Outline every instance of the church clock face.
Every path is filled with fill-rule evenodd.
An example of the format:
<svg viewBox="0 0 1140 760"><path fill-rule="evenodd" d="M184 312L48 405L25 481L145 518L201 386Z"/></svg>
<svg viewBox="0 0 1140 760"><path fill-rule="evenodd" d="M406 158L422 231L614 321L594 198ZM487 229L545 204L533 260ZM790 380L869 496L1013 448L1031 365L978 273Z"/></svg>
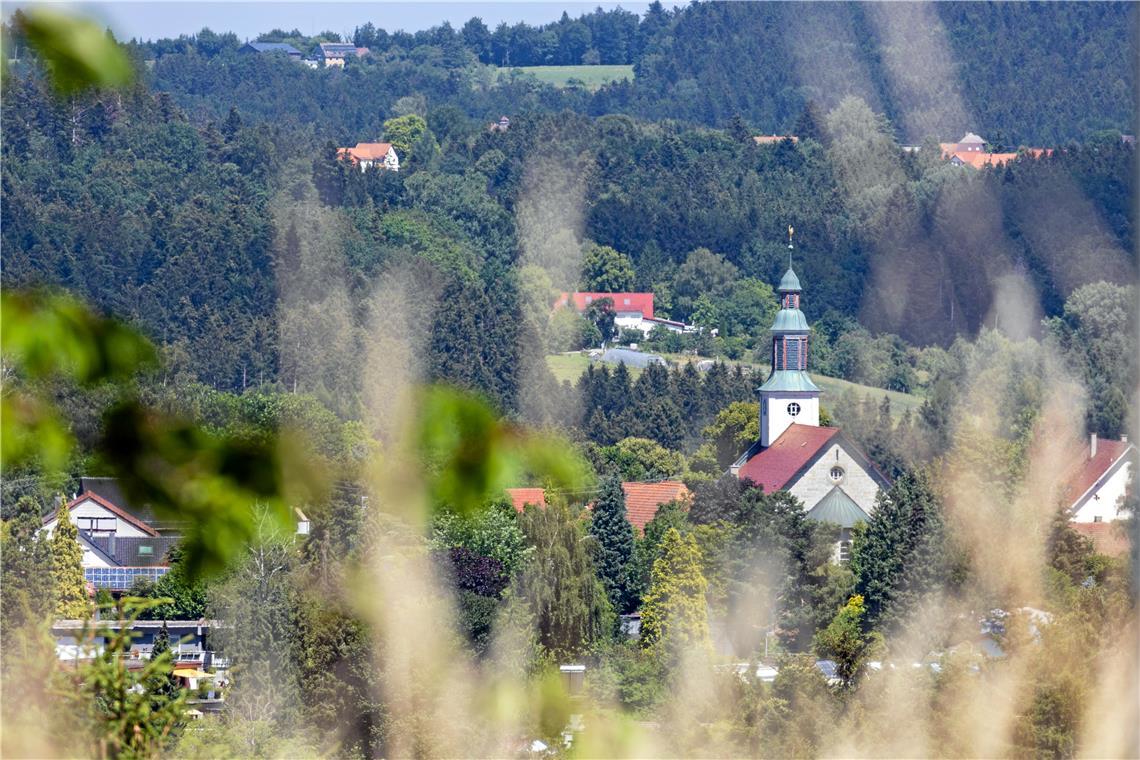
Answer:
<svg viewBox="0 0 1140 760"><path fill-rule="evenodd" d="M800 413L801 409L800 405L795 402L790 402L787 407L787 411L788 415L792 417L796 417Z"/></svg>

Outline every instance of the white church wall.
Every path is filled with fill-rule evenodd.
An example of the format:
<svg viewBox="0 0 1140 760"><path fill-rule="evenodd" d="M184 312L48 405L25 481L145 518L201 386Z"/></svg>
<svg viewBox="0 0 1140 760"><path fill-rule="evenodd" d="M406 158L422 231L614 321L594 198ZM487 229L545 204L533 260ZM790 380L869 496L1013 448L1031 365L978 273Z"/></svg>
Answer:
<svg viewBox="0 0 1140 760"><path fill-rule="evenodd" d="M1071 519L1074 522L1108 522L1124 518L1129 515L1117 511L1117 507L1126 490L1131 465L1131 461L1126 461L1111 473L1107 479L1095 486L1091 492L1080 505Z"/></svg>
<svg viewBox="0 0 1140 760"><path fill-rule="evenodd" d="M806 509L810 510L837 485L869 515L873 513L875 501L879 490L878 484L867 471L838 444L832 444L827 450L789 490L804 503ZM837 481L831 477L831 469L838 466L844 470L842 478Z"/></svg>
<svg viewBox="0 0 1140 760"><path fill-rule="evenodd" d="M763 399L761 405L761 417L760 424L762 445L769 446L793 423L819 427L819 397L811 394L798 394L783 392L776 396L770 396ZM795 416L789 413L788 408L793 402L799 405L799 412Z"/></svg>

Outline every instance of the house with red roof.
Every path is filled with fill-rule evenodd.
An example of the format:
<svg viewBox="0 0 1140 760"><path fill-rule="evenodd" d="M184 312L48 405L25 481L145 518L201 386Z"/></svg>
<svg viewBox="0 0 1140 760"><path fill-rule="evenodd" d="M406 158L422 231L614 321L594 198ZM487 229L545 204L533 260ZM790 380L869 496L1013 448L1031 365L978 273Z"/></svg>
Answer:
<svg viewBox="0 0 1140 760"><path fill-rule="evenodd" d="M1127 490L1135 446L1125 438L1118 441L1098 438L1095 433L1090 435L1088 444L1082 447L1062 490L1070 518L1073 523L1093 523L1110 522L1129 516L1117 510Z"/></svg>
<svg viewBox="0 0 1140 760"><path fill-rule="evenodd" d="M692 493L682 481L666 480L654 482L622 482L622 489L625 495L627 518L638 534L643 533L646 524L654 518L661 506L673 502L680 502L687 506L691 503ZM546 505L544 488L508 488L507 493L515 510L522 513L529 504L544 509Z"/></svg>
<svg viewBox="0 0 1140 760"><path fill-rule="evenodd" d="M507 488L507 493L515 510L520 513L524 511L526 506L530 505L538 507L542 509L546 508L545 493L543 488Z"/></svg>
<svg viewBox="0 0 1140 760"><path fill-rule="evenodd" d="M772 326L771 374L760 388L760 436L730 468L730 472L763 487L766 492L786 490L803 502L809 519L835 524L839 529L835 559L845 561L850 552L851 531L858 522L866 522L874 510L878 493L890 487L890 482L840 428L820 427L819 402L821 392L807 373L810 328L800 308L802 288L795 272L789 267L777 288L781 307Z"/></svg>
<svg viewBox="0 0 1140 760"><path fill-rule="evenodd" d="M1025 148L1018 152L993 153L985 151L985 140L974 133L968 133L956 143L940 143L943 159L957 166L968 166L975 169L980 169L986 166L999 167L1017 158L1023 154L1035 159L1052 155L1052 150L1043 148Z"/></svg>
<svg viewBox="0 0 1140 760"><path fill-rule="evenodd" d="M616 293L594 292L578 292L570 293L562 292L555 303L554 308L571 306L579 313L585 312L591 305L604 299L610 299L615 313L615 325L619 330L624 328L637 329L647 335L655 328L660 327L673 332L694 332L697 328L678 321L654 317L654 294L645 292L624 292Z"/></svg>
<svg viewBox="0 0 1140 760"><path fill-rule="evenodd" d="M359 143L354 147L342 147L337 149L337 158L348 162L355 166L359 167L362 172L374 166L388 171L399 172L399 158L391 143L379 143Z"/></svg>

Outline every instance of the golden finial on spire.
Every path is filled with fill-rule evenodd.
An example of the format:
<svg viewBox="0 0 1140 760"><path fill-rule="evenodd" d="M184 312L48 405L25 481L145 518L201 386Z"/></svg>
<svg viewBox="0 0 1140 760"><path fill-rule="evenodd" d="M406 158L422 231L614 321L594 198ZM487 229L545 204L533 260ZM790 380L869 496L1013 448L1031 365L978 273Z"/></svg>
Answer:
<svg viewBox="0 0 1140 760"><path fill-rule="evenodd" d="M793 243L794 227L789 224L788 228L788 247L793 249Z"/></svg>

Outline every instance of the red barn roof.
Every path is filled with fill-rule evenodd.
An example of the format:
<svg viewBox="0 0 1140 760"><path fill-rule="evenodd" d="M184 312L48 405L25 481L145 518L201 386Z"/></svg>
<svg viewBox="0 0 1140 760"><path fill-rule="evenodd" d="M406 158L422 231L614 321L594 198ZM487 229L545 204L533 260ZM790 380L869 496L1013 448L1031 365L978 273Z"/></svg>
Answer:
<svg viewBox="0 0 1140 760"><path fill-rule="evenodd" d="M562 306L571 301L577 311L582 312L593 302L605 298L610 298L613 302L615 311L619 313L628 312L640 312L643 317L648 319L654 317L653 304L654 293L615 293L593 292L577 292L573 293L561 293L555 305Z"/></svg>
<svg viewBox="0 0 1140 760"><path fill-rule="evenodd" d="M533 505L542 508L546 507L544 488L508 488L506 491L512 502L513 507L520 513L524 511L526 505Z"/></svg>
<svg viewBox="0 0 1140 760"><path fill-rule="evenodd" d="M627 517L638 533L643 533L645 526L656 514L661 505L674 501L689 498L690 492L684 483L679 481L662 481L655 483L623 482L622 487L625 494Z"/></svg>
<svg viewBox="0 0 1140 760"><path fill-rule="evenodd" d="M819 427L792 423L771 445L757 453L742 466L737 475L742 479L748 479L763 487L767 494L781 489L839 433L839 428Z"/></svg>
<svg viewBox="0 0 1140 760"><path fill-rule="evenodd" d="M1090 441L1080 448L1080 458L1062 491L1068 507L1075 506L1085 495L1113 466L1132 447L1130 442L1098 438L1096 456L1090 457Z"/></svg>
<svg viewBox="0 0 1140 760"><path fill-rule="evenodd" d="M1070 522L1070 527L1091 540L1097 553L1112 556L1121 556L1127 554L1130 548L1130 541L1126 529L1126 523L1122 521L1109 521L1111 522L1087 523Z"/></svg>

